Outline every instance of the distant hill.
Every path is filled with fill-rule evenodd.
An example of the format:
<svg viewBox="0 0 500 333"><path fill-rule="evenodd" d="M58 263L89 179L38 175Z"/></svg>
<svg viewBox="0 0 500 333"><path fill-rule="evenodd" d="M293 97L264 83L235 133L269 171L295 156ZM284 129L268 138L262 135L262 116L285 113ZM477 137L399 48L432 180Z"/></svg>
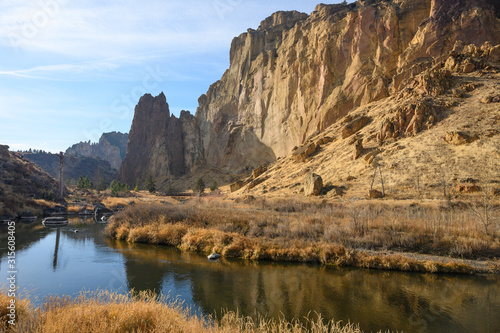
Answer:
<svg viewBox="0 0 500 333"><path fill-rule="evenodd" d="M4 145L0 145L0 215L8 214L15 215L24 210L29 210L38 205L32 199L54 199L57 193L58 188L58 184L56 180L38 167L37 165L27 160L21 155L17 153L9 152L9 146Z"/></svg>
<svg viewBox="0 0 500 333"><path fill-rule="evenodd" d="M69 155L83 157L90 157L99 158L109 162L112 168L119 169L124 158L125 158L128 139L128 134L124 134L119 132L111 132L109 133L104 133L101 137L98 143L82 142L76 144L66 150L66 155Z"/></svg>
<svg viewBox="0 0 500 333"><path fill-rule="evenodd" d="M64 161L63 181L65 185L74 185L80 176L89 177L95 184L99 183L102 178L108 184L116 178L117 170L111 167L110 163L105 160L93 157L76 156L66 155ZM34 152L23 152L22 156L26 159L36 164L54 178L59 178L59 171L58 167L59 161L58 154L54 154L45 152L36 151Z"/></svg>

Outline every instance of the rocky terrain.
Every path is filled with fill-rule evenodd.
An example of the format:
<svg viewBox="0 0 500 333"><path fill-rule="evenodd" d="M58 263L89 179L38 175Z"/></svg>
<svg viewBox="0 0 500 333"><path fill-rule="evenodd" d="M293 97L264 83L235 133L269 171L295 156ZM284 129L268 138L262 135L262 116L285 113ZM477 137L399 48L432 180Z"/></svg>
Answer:
<svg viewBox="0 0 500 333"><path fill-rule="evenodd" d="M212 85L200 98L196 116L183 112L179 119L169 113L165 96L143 96L137 106L125 159L120 171L120 178L132 185L150 172L158 179L180 178L180 184L187 184L199 175L214 177L227 181L243 173L254 175L231 186L233 193L300 193L306 175L312 171L323 178L323 194L333 195L366 193L376 187L383 192L388 189L405 189L407 193L444 191L453 184L470 192L476 179L490 179L489 188L498 180L499 114L498 93L499 81L500 5L494 0L453 1L433 0L388 0L384 1L358 1L350 4L318 5L313 13L279 12L264 20L256 30L250 29L233 40L230 51L230 66L221 79ZM380 176L372 177L376 169Z"/></svg>
<svg viewBox="0 0 500 333"><path fill-rule="evenodd" d="M484 65L483 69L464 70L467 63L485 64L485 58L479 54L491 54L500 51L500 47L493 48L469 46L464 53L453 52L441 65L417 75L407 89L393 96L357 108L321 133L312 137L291 154L253 172L251 176L232 185L233 196L244 194L286 196L292 194L308 195L321 194L327 197L349 197L364 198L381 196L381 192L395 199L459 197L482 194L497 196L500 192L500 83L499 62L494 66ZM304 185L313 172L321 177L322 193L308 192ZM441 76L449 78L427 87L429 78ZM436 96L423 93L424 89L436 89ZM445 91L441 85L448 87Z"/></svg>
<svg viewBox="0 0 500 333"><path fill-rule="evenodd" d="M123 134L119 132L112 132L108 133L104 133L100 138L98 143L82 142L74 145L66 150L65 154L70 156L89 157L99 158L103 160L108 161L112 168L118 170L120 167L122 162L125 157L128 139L128 134Z"/></svg>
<svg viewBox="0 0 500 333"><path fill-rule="evenodd" d="M33 208L39 205L32 199L43 198L52 199L57 196L58 184L55 179L50 176L33 163L26 160L19 154L10 152L8 146L4 145L0 145L0 216L5 215L16 215L25 210L34 210Z"/></svg>

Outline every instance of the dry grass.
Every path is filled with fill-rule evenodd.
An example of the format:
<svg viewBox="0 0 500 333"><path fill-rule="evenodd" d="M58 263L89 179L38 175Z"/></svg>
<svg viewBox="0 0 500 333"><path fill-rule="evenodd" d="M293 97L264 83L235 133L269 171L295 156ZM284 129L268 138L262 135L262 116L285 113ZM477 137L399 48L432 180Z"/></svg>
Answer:
<svg viewBox="0 0 500 333"><path fill-rule="evenodd" d="M347 203L329 204L324 202L254 201L249 204L193 200L183 205L161 205L137 204L118 214L108 226L107 232L112 238L139 243L148 243L174 246L184 250L206 253L217 252L224 256L258 260L312 262L335 265L412 271L472 273L477 269L467 264L446 259L439 262L433 259L399 255L390 252L416 253L474 259L493 259L500 256L500 243L498 234L484 233L477 225L470 212L459 208L419 207L398 207L369 204ZM498 266L487 271L496 271Z"/></svg>
<svg viewBox="0 0 500 333"><path fill-rule="evenodd" d="M208 318L202 318L191 314L177 301L159 297L149 292L143 292L137 295L120 295L107 292L84 294L73 300L67 297L52 297L46 300L40 308L31 308L28 301L20 301L18 310L20 315L15 327L6 326L6 320L2 311L0 318L0 329L13 332L54 333L60 332L89 333L109 332L113 333L130 332L183 332L204 333L227 332L277 332L289 333L310 332L329 332L350 333L361 332L358 326L350 324L344 325L333 322L325 323L319 315L317 319L309 319L306 324L296 321L289 322L282 320L278 321L266 319L254 320L250 318L241 316L233 312L228 312L219 320ZM9 301L6 294L0 292L0 308L5 309Z"/></svg>

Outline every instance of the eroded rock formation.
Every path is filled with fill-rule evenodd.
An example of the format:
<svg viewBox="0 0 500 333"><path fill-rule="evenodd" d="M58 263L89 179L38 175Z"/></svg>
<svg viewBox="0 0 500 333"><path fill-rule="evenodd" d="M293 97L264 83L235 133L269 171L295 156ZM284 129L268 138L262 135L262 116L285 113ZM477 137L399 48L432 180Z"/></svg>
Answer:
<svg viewBox="0 0 500 333"><path fill-rule="evenodd" d="M127 157L121 171L122 178L130 182L150 171L159 176L179 176L203 164L233 174L252 170L291 153L294 147L308 146L308 139L319 133L356 108L391 95L405 93L417 96L413 104L402 108L395 117L387 120L379 135L380 142L404 133L417 134L421 128L430 126L438 120L434 107L425 101L425 95L436 96L447 90L453 83L450 73L455 70L470 71L479 65L455 56L458 65L450 63L443 66L452 51L463 52L464 45L473 44L479 47L487 40L494 46L500 43L500 6L496 0L363 0L350 4L318 5L311 15L295 12L278 12L263 21L257 30L250 29L233 40L230 51L230 67L219 80L200 98L195 118L187 113L179 119L169 115L164 96L154 98L146 94L139 102L131 131ZM343 135L351 135L368 123L370 119L362 117L362 121ZM495 48L489 57L498 57L500 53Z"/></svg>
<svg viewBox="0 0 500 333"><path fill-rule="evenodd" d="M311 134L324 129L356 107L387 96L390 92L399 90L416 75L442 60L455 46L457 40L478 45L488 40L495 44L500 42L498 14L498 5L493 0L457 1L430 0L402 1L358 1L351 4L321 5L309 16L295 12L279 12L264 20L257 30L251 29L233 40L230 53L231 65L219 82L212 85L206 95L201 96L196 116L200 121L202 138L208 164L229 170L264 164L277 157L289 154L294 146L300 146ZM442 75L437 75L422 80L440 80Z"/></svg>
<svg viewBox="0 0 500 333"><path fill-rule="evenodd" d="M164 177L178 177L203 164L203 152L196 118L188 112L182 111L179 119L170 113L165 95L161 93L157 98L149 94L143 96L136 107L127 147L127 153L119 172L119 179L133 185L139 180L144 180L150 172L155 178Z"/></svg>

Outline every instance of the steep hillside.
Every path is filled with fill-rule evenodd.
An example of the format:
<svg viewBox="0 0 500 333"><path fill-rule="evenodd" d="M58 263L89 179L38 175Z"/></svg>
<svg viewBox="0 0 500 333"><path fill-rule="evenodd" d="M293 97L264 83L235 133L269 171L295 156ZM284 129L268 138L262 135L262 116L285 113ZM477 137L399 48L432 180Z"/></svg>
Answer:
<svg viewBox="0 0 500 333"><path fill-rule="evenodd" d="M353 146L345 142L358 143L358 155L373 153L368 159L372 165L376 155L383 155L376 147L407 138L421 143L424 128L435 135L442 124L459 128L473 125L473 116L464 116L474 99L460 99L460 106L455 105L454 95L461 97L473 94L485 94L486 87L496 87L499 48L492 46L500 44L500 5L494 0L394 0L374 1L368 0L347 4L329 5L319 4L311 15L295 12L278 12L263 21L257 30L250 29L233 40L230 51L230 66L221 79L212 85L206 94L201 96L195 118L185 111L179 119L170 115L164 94L155 98L149 95L142 97L136 109L125 160L120 171L120 178L131 184L148 173L160 179L183 177L179 184L187 184L199 175L238 175L268 164L278 165L287 159L311 161L310 156L322 156L309 170L328 169L333 182L341 172L357 177L365 166L358 165L358 161L339 163L352 155ZM460 168L471 161L462 161L463 146L449 156L450 146L437 146L431 153L428 146L412 146L414 156L445 156L459 160L455 167ZM474 143L482 146L470 151L486 157L493 149L497 134L484 134L485 129L498 126L483 118L488 127L478 128L477 135L488 138ZM320 155L324 151L308 144L312 138L322 138L333 148L328 155ZM479 113L492 109L488 117L495 117L495 104L473 104ZM293 174L295 184L305 171L277 176L282 183ZM402 149L383 149L385 156L401 156ZM371 133L360 132L359 140L346 139L363 128ZM248 187L264 186L262 178ZM274 187L287 186L276 181ZM471 75L468 82L464 75Z"/></svg>
<svg viewBox="0 0 500 333"><path fill-rule="evenodd" d="M84 142L78 143L67 149L65 154L67 155L83 157L90 157L99 158L103 160L108 161L112 168L119 169L124 158L125 158L128 139L128 134L123 134L119 132L112 132L108 133L104 133L100 138L98 143Z"/></svg>
<svg viewBox="0 0 500 333"><path fill-rule="evenodd" d="M111 167L110 163L108 161L93 157L78 156L66 154L64 159L63 182L67 185L71 184L75 185L77 180L80 176L87 177L95 183L93 184L98 184L102 179L109 184L112 180L116 179L117 174L117 170ZM58 154L46 153L31 153L25 152L21 155L26 159L36 164L42 169L57 180L59 176L59 159Z"/></svg>
<svg viewBox="0 0 500 333"><path fill-rule="evenodd" d="M18 154L9 152L9 147L5 145L0 145L0 215L9 214L14 215L22 212L23 210L30 209L30 206L36 206L36 203L31 199L42 198L48 198L53 199L58 190L58 184L55 179L50 176L33 163L28 161Z"/></svg>
<svg viewBox="0 0 500 333"><path fill-rule="evenodd" d="M313 172L322 177L324 188L322 194L328 197L367 198L371 189L384 190L388 197L401 199L408 198L441 198L445 195L452 197L485 194L492 198L500 194L500 44L493 49L487 45L482 48L466 47L463 53L454 52L439 65L416 76L408 87L397 94L355 109L339 121L294 150L292 155L279 159L251 177L233 186L233 196L248 195L286 196L304 193L304 184L307 173ZM425 90L432 90L434 94L427 94Z"/></svg>

